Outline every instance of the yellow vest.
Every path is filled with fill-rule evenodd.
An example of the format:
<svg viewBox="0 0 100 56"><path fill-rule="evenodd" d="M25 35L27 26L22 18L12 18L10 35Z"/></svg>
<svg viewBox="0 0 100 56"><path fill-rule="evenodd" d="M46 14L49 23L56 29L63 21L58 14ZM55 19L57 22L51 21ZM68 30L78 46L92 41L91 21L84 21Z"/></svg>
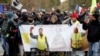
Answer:
<svg viewBox="0 0 100 56"><path fill-rule="evenodd" d="M77 20L74 24L77 25L81 23Z"/></svg>
<svg viewBox="0 0 100 56"><path fill-rule="evenodd" d="M45 38L47 37L44 35L42 37L39 35L38 34L37 44L37 48L40 50L45 50L46 48L46 42L45 44L46 40Z"/></svg>
<svg viewBox="0 0 100 56"><path fill-rule="evenodd" d="M82 46L82 40L81 33L79 32L77 33L73 33L71 38L72 44L71 43L72 47L73 48L81 48Z"/></svg>

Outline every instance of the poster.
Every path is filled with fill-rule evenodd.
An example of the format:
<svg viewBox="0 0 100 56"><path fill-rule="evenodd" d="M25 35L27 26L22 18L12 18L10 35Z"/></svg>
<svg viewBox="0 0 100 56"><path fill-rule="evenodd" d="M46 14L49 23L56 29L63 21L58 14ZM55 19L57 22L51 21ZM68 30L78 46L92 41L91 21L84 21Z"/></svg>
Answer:
<svg viewBox="0 0 100 56"><path fill-rule="evenodd" d="M20 0L12 0L12 6L18 10L22 10L21 9L23 5L18 1Z"/></svg>
<svg viewBox="0 0 100 56"><path fill-rule="evenodd" d="M32 38L30 35L30 28L33 27L35 28L32 30L33 35L38 35L39 33L39 28L42 28L43 30L43 34L46 36L49 47L49 51L72 51L72 49L70 45L71 45L71 36L73 32L75 26L73 25L74 26L64 25L39 25L35 26L31 25L22 25L18 28L20 28L21 35L24 47L25 52L26 51L30 51L31 48L37 48L37 40ZM79 32L85 33L84 32L83 28L82 30L82 25L78 25L77 28L78 26Z"/></svg>

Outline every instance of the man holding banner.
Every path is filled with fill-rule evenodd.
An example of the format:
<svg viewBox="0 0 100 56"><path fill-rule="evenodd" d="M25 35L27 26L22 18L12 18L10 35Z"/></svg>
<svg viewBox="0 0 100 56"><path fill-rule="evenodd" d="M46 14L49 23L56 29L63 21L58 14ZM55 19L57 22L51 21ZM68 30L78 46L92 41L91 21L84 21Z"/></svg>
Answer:
<svg viewBox="0 0 100 56"><path fill-rule="evenodd" d="M33 38L37 39L37 50L40 55L41 55L42 52L43 55L47 55L46 52L47 50L48 52L48 45L46 36L43 34L43 28L39 28L39 34L35 36L33 35L32 30L35 28L31 27L30 30L30 36Z"/></svg>

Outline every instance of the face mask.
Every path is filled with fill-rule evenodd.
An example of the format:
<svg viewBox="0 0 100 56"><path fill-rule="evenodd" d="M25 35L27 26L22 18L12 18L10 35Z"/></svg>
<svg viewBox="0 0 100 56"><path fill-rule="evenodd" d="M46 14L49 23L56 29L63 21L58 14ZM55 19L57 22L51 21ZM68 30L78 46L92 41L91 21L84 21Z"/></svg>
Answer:
<svg viewBox="0 0 100 56"><path fill-rule="evenodd" d="M28 20L30 23L34 21L32 20Z"/></svg>
<svg viewBox="0 0 100 56"><path fill-rule="evenodd" d="M14 19L15 22L18 22L18 19Z"/></svg>

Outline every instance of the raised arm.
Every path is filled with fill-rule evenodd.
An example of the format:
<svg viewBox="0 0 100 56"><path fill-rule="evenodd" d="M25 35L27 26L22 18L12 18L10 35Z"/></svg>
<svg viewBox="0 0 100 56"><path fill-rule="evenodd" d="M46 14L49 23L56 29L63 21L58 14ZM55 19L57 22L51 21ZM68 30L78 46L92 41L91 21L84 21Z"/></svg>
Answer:
<svg viewBox="0 0 100 56"><path fill-rule="evenodd" d="M47 41L47 38L45 38L46 40L46 42L45 42L47 46L47 51L49 51L49 45Z"/></svg>
<svg viewBox="0 0 100 56"><path fill-rule="evenodd" d="M37 36L33 35L32 31L34 28L35 27L30 27L30 37L36 39L36 37Z"/></svg>

